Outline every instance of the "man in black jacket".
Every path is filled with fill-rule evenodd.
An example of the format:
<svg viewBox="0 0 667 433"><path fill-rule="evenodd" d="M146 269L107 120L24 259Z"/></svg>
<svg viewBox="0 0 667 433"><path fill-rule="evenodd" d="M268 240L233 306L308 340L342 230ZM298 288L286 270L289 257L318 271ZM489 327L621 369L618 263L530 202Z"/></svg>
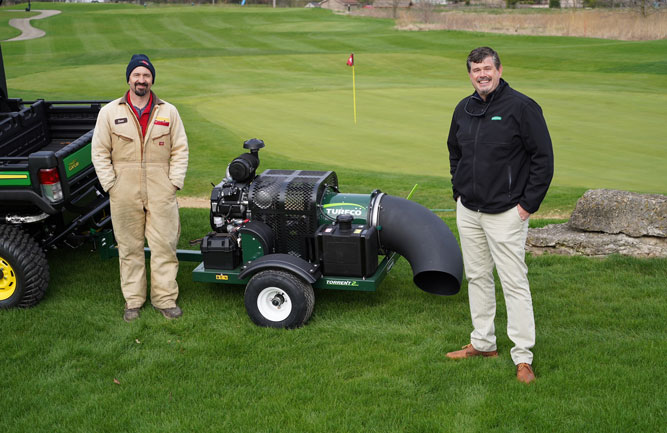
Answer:
<svg viewBox="0 0 667 433"><path fill-rule="evenodd" d="M536 212L545 196L553 175L553 155L551 139L540 107L535 101L511 88L501 77L502 67L498 54L490 47L480 47L471 52L467 60L468 73L475 92L461 101L455 108L447 142L449 153L454 198L457 202L457 223L462 247L473 327L469 344L457 351L448 353L447 358L459 359L477 356L493 357L497 355L494 321L496 309L495 287L493 271L495 265L501 282L506 304L508 317L507 332L514 345L510 355L517 368L517 379L528 384L536 379L531 364L534 357L530 349L535 345L535 328L532 302L525 261L525 244L530 214Z"/></svg>

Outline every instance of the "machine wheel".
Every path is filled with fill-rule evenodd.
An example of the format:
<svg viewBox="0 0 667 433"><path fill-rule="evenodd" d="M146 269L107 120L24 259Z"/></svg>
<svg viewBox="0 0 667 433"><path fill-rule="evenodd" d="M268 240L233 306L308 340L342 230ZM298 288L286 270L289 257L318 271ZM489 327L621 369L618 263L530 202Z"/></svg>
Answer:
<svg viewBox="0 0 667 433"><path fill-rule="evenodd" d="M42 299L48 286L49 276L48 265L45 254L36 241L17 227L6 225L0 225L0 308L20 307L25 308L34 306Z"/></svg>
<svg viewBox="0 0 667 433"><path fill-rule="evenodd" d="M312 314L315 300L313 287L292 273L280 270L265 270L254 275L247 284L244 295L246 311L253 322L259 326L279 328L297 328L305 324Z"/></svg>

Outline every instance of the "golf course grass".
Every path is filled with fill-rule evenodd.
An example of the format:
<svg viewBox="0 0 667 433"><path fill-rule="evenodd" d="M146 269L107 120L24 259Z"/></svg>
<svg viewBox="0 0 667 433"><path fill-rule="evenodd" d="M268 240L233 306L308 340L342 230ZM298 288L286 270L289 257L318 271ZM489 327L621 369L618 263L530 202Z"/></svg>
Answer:
<svg viewBox="0 0 667 433"><path fill-rule="evenodd" d="M516 381L506 332L506 311L499 284L496 329L500 357L459 362L446 361L444 354L467 343L471 332L466 283L455 297L438 297L416 289L408 262L401 258L376 293L317 290L313 317L305 327L292 331L258 328L246 317L242 287L192 282L193 263L182 263L178 278L183 318L169 323L147 305L136 322L123 323L117 259L101 260L89 244L80 249L50 251L51 282L45 299L33 309L0 311L0 349L1 429L10 432L544 432L652 432L664 429L667 298L667 259L527 257L537 326L535 357L536 383L528 387ZM64 13L32 23L47 32L45 38L1 43L10 97L54 100L115 99L126 90L125 67L133 53L147 53L156 68L155 94L178 106L190 140L190 166L182 195L207 198L231 159L241 153L243 140L257 136L265 141L260 168L336 170L343 192L368 193L377 188L402 197L419 184L413 199L430 208L452 209L446 138L454 105L472 92L464 61L471 48L487 44L500 52L506 81L541 104L552 136L557 166L552 186L532 226L565 219L583 192L592 187L667 194L667 41L636 42L560 37L534 37L458 32L398 32L391 20L336 15L326 10L228 6L32 3L32 9L59 9ZM182 209L181 248L210 231L208 209ZM6 24L25 5L0 8L0 38L17 36ZM353 118L352 69L344 64L352 51L355 55L357 122ZM441 212L444 221L456 232L454 213Z"/></svg>
<svg viewBox="0 0 667 433"><path fill-rule="evenodd" d="M242 140L257 136L266 142L262 163L263 168L290 165L301 168L317 165L343 171L404 175L406 184L418 183L427 175L449 182L446 137L454 105L472 91L465 69L465 56L474 46L489 45L499 51L504 65L504 78L515 88L533 97L542 106L552 135L556 159L554 186L569 188L611 188L660 193L667 191L667 151L664 126L667 82L664 78L667 41L633 42L570 38L527 37L456 32L395 32L392 20L338 16L324 10L189 6L161 7L106 4L62 6L65 13L33 23L47 32L47 37L31 41L2 44L11 97L58 99L114 99L125 89L124 69L132 52L148 53L157 69L155 92L176 105L182 113L192 147L192 163L183 195L207 196L211 181L216 183L229 159L241 151ZM354 125L351 68L344 65L350 52L354 52L358 124ZM54 4L35 5L35 9Z"/></svg>

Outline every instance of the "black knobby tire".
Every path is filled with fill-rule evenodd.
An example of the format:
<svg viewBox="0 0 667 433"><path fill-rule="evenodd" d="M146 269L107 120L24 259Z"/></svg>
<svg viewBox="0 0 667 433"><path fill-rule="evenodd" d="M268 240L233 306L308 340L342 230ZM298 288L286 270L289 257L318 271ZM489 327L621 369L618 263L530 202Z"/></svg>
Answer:
<svg viewBox="0 0 667 433"><path fill-rule="evenodd" d="M281 270L265 270L254 275L246 286L244 298L246 310L251 320L258 326L278 328L297 328L303 326L312 315L315 301L314 291L312 286L294 274Z"/></svg>
<svg viewBox="0 0 667 433"><path fill-rule="evenodd" d="M30 236L17 227L8 225L0 225L0 275L0 309L16 307L25 308L34 306L44 297L49 281L49 272L48 263L44 252L37 242Z"/></svg>

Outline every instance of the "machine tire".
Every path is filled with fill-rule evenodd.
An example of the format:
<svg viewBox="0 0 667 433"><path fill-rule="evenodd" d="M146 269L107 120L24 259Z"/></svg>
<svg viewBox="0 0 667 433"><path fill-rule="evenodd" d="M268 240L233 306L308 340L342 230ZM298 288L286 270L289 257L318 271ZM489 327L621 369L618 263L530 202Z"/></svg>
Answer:
<svg viewBox="0 0 667 433"><path fill-rule="evenodd" d="M258 272L251 278L246 287L244 297L246 310L251 320L258 326L278 328L297 328L303 326L312 315L315 299L313 287L294 274L286 271L270 269Z"/></svg>
<svg viewBox="0 0 667 433"><path fill-rule="evenodd" d="M44 296L49 280L49 269L44 251L34 239L17 227L8 225L0 225L0 310L14 307L27 308L36 305Z"/></svg>

